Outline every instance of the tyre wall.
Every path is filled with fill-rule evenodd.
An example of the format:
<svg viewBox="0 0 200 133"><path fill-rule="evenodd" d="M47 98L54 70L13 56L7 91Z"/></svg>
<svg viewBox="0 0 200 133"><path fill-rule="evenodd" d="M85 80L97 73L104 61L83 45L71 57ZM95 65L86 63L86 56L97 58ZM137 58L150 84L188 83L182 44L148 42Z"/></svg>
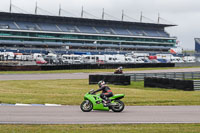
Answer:
<svg viewBox="0 0 200 133"><path fill-rule="evenodd" d="M194 89L193 80L185 80L173 79L165 78L149 77L145 77L144 80L144 87L152 87L159 88L174 89L178 89L188 91L193 91Z"/></svg>
<svg viewBox="0 0 200 133"><path fill-rule="evenodd" d="M131 84L131 80L130 76L121 75L121 74L116 75L112 74L114 75L89 75L89 84L97 84L100 80L104 80L105 82L109 84L120 85L129 85Z"/></svg>

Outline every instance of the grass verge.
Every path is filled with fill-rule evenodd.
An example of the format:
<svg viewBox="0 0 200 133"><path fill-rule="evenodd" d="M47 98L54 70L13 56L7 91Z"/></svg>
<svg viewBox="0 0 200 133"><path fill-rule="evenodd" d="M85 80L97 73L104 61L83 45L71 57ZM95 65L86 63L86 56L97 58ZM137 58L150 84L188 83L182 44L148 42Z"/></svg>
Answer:
<svg viewBox="0 0 200 133"><path fill-rule="evenodd" d="M21 81L0 81L0 103L34 103L41 104L48 103L68 105L79 105L83 100L83 95L91 89L97 89L97 85L88 85L88 80L84 79L76 79L74 80L43 80ZM132 85L126 86L108 85L113 89L114 94L118 94L123 93L127 96L123 99L126 105L200 105L200 91L185 91L168 89L152 88L144 88L143 83L145 82L142 81L138 82L132 82Z"/></svg>
<svg viewBox="0 0 200 133"><path fill-rule="evenodd" d="M129 133L199 133L200 131L200 124L120 124L113 125L107 124L103 125L0 125L0 129L1 133L27 133L103 133Z"/></svg>

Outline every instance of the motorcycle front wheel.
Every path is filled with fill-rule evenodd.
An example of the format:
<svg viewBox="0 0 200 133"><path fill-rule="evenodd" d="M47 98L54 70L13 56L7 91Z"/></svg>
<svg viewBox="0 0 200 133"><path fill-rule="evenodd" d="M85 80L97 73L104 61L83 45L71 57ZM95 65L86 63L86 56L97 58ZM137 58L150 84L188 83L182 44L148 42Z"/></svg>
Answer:
<svg viewBox="0 0 200 133"><path fill-rule="evenodd" d="M115 105L111 106L112 111L115 112L119 112L123 111L123 110L125 106L123 102L119 100L115 100L115 103L118 105Z"/></svg>
<svg viewBox="0 0 200 133"><path fill-rule="evenodd" d="M82 102L80 106L80 107L83 112L90 112L93 108L93 104L88 100L86 100Z"/></svg>

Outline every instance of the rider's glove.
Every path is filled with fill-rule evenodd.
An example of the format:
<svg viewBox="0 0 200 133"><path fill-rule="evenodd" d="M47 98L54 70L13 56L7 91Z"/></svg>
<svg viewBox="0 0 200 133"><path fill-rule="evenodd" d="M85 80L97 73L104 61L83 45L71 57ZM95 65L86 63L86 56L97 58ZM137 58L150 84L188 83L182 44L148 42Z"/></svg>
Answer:
<svg viewBox="0 0 200 133"><path fill-rule="evenodd" d="M95 94L96 92L95 91L90 94Z"/></svg>

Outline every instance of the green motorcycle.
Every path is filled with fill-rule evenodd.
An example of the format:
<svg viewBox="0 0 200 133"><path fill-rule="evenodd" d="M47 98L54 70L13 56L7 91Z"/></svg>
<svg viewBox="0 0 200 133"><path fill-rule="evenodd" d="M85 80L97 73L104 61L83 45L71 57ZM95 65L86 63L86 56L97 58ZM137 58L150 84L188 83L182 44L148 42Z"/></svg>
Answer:
<svg viewBox="0 0 200 133"><path fill-rule="evenodd" d="M100 110L109 111L110 109L114 112L119 112L123 111L123 110L125 106L124 104L120 99L124 98L125 95L123 94L117 94L111 97L108 98L111 100L111 103L108 104L107 102L100 97L100 94L93 94L94 90L90 90L89 92L85 94L84 99L85 100L81 103L80 107L83 112L90 112L92 110Z"/></svg>

